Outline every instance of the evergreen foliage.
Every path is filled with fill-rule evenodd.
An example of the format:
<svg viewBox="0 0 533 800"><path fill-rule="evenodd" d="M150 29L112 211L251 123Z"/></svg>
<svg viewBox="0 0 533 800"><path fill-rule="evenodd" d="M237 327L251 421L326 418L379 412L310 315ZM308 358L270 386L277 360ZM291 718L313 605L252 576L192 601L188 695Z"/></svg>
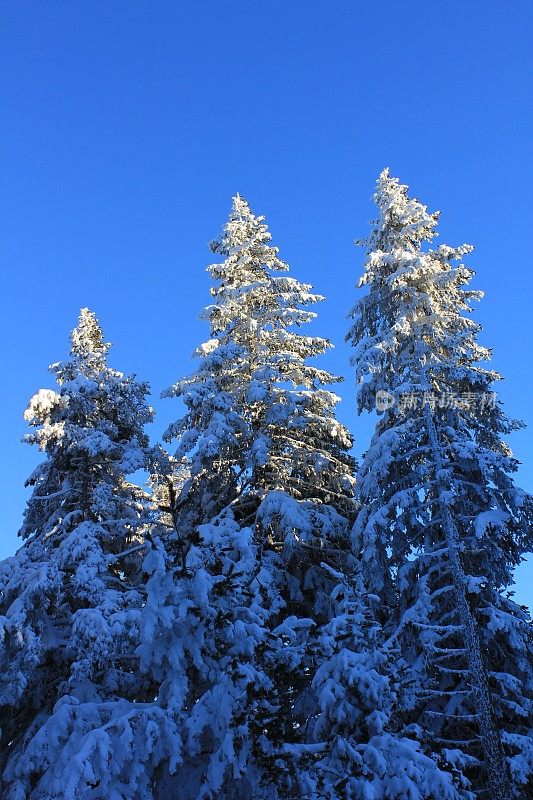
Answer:
<svg viewBox="0 0 533 800"><path fill-rule="evenodd" d="M166 439L179 441L174 463L185 476L179 491L169 488L166 522L160 532L158 554L150 555L145 566L150 573L144 630L143 667L160 685L158 699L179 723L181 765L161 781L158 797L180 790L185 798L292 798L303 794L293 748L305 744L303 710L309 702L311 671L307 654L310 632L327 619L330 587L315 554L348 546L348 522L339 512L353 512L351 437L333 415L337 398L322 385L338 379L306 362L331 346L327 340L303 335L291 330L315 318L304 306L321 299L292 277L275 275L289 268L280 260L263 218L254 216L246 201L237 195L220 240L211 246L225 260L208 268L214 280L213 300L202 315L210 324L211 339L197 350L201 365L193 376L179 382L165 394L182 398L187 414L167 430Z"/></svg>
<svg viewBox="0 0 533 800"><path fill-rule="evenodd" d="M361 507L354 529L354 543L362 558L371 587L385 600L388 616L383 618L389 634L400 642L412 667L420 672L415 718L434 745L469 776L480 797L504 798L513 790L525 798L532 789L530 721L532 673L531 625L527 614L509 595L514 569L531 546L532 499L514 485L512 475L518 465L503 437L520 425L506 417L492 390L499 375L484 366L491 353L476 342L480 326L469 318L471 302L482 295L468 288L473 272L460 262L472 247L423 249L435 237L438 214L432 214L385 170L379 178L375 199L381 214L367 243L368 253L361 285L369 288L353 309L353 325L347 337L355 347L358 411L379 409L376 431L359 471L357 496Z"/></svg>
<svg viewBox="0 0 533 800"><path fill-rule="evenodd" d="M32 428L24 440L39 447L45 458L26 483L32 488L20 533L24 543L16 555L0 563L0 795L5 800L403 800L526 800L533 792L532 702L533 646L529 614L512 600L513 571L532 544L533 500L512 482L517 464L504 438L521 424L506 417L492 389L500 376L486 366L491 353L477 342L480 326L470 319L471 303L482 295L469 287L473 272L461 262L472 248L429 247L439 220L384 170L374 194L380 215L367 243L368 254L348 339L354 347L358 411L378 411L377 428L355 478L351 434L334 416L338 397L327 387L341 380L312 361L331 347L329 340L299 331L317 315L309 308L323 298L289 275L263 219L237 194L220 238L210 246L220 261L210 265L212 303L202 313L211 337L197 349L198 369L163 393L182 401L185 415L169 426L164 439L177 445L173 456L150 444L144 428L154 415L147 402L148 385L108 367L106 342L94 313L84 308L71 338L70 359L51 366L58 387L37 392L24 415ZM149 492L137 484L139 475L148 476Z"/></svg>
<svg viewBox="0 0 533 800"><path fill-rule="evenodd" d="M174 384L164 395L182 397L187 414L168 428L165 439L178 438L177 458L190 455L191 477L185 491L197 500L186 504L187 512L193 515L186 525L208 521L230 503L253 493L258 501L268 490L282 490L299 499L314 499L350 510L353 464L347 452L351 446L350 434L333 416L338 398L323 386L341 379L307 362L332 346L328 340L315 336L304 336L293 329L312 321L316 315L306 307L323 299L308 286L285 274L289 267L281 260L262 216L254 216L247 202L237 194L221 238L210 247L225 260L207 267L215 283L211 291L213 303L205 308L202 318L209 322L211 338L195 351L201 362L195 374Z"/></svg>
<svg viewBox="0 0 533 800"><path fill-rule="evenodd" d="M139 642L139 625L144 592L141 569L145 530L150 521L145 493L126 477L139 470L149 470L158 455L149 445L143 426L153 418L146 400L148 385L107 367L108 349L95 315L84 308L72 334L70 359L50 367L58 382L58 391L41 389L32 399L24 415L34 430L24 438L41 449L46 457L26 482L33 488L20 533L25 542L16 555L0 564L0 716L3 787L6 800L77 797L81 786L113 778L114 769L126 782L128 748L130 765L141 757L136 747L140 742L121 737L124 760L117 766L121 759L110 744L114 724L132 732L133 722L125 711L129 703L138 700L143 691L133 655Z"/></svg>
<svg viewBox="0 0 533 800"><path fill-rule="evenodd" d="M408 703L407 694L411 688L406 665L398 650L384 642L384 635L373 608L379 601L377 595L368 595L361 574L331 573L338 579L333 591L334 609L329 622L323 626L317 640L317 658L318 668L313 680L313 687L318 696L320 711L314 726L314 736L323 747L311 771L315 797L325 800L366 800L370 798L428 800L432 798L455 799L467 795L455 784L451 773L441 769L415 726L404 727L401 713Z"/></svg>

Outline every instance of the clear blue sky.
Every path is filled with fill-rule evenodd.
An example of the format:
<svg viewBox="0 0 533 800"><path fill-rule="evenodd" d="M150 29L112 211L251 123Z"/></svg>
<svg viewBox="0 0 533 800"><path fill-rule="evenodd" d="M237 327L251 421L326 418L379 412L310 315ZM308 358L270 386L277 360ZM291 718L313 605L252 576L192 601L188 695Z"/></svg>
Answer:
<svg viewBox="0 0 533 800"><path fill-rule="evenodd" d="M494 364L507 378L499 388L508 412L527 421L530 428L513 436L512 447L524 463L518 480L533 490L533 381L531 363L532 75L533 5L530 1L350 2L306 0L91 1L53 2L11 0L2 3L0 57L2 119L0 163L1 181L2 347L1 484L4 494L0 557L13 553L26 495L22 484L40 456L18 441L26 429L21 414L35 389L52 385L46 365L65 356L80 305L96 310L112 347L111 364L150 380L158 416L152 431L155 438L179 412L176 401L158 401L159 391L192 369L191 351L207 334L196 313L208 302L208 242L219 233L235 191L246 195L255 211L265 213L277 244L296 275L327 296L314 330L329 336L338 347L323 363L346 377L339 414L355 433L358 453L367 447L371 425L354 414L353 380L343 339L363 256L352 241L367 233L374 212L370 199L377 174L386 164L432 209L441 208L441 242L475 244L469 264L477 270L476 286L487 291L476 315L484 326L483 342L494 347ZM533 565L519 569L518 598L533 607Z"/></svg>

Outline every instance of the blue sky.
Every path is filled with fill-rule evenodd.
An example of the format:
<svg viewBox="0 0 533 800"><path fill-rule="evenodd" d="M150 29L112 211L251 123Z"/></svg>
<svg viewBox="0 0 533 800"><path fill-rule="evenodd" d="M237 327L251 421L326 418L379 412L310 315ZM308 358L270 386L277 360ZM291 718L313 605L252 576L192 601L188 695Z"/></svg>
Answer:
<svg viewBox="0 0 533 800"><path fill-rule="evenodd" d="M351 2L304 0L164 2L13 2L2 3L0 54L2 128L0 153L2 302L0 321L3 347L0 481L5 494L0 557L12 554L27 493L22 484L41 456L18 441L26 429L21 414L35 389L52 385L46 365L64 357L80 306L95 309L112 346L111 365L151 381L158 418L151 431L155 439L179 413L176 401L158 401L159 391L194 368L189 354L208 333L196 315L208 299L208 242L218 234L236 191L246 196L257 213L265 213L275 240L296 277L311 282L326 298L314 331L329 336L337 347L322 363L345 377L339 414L355 434L358 454L366 448L372 428L368 420L355 416L353 380L343 339L364 255L352 242L367 233L374 212L370 199L378 172L387 164L432 209L442 209L440 240L449 244L471 242L477 247L467 262L478 271L475 285L487 293L475 316L484 326L483 342L494 348L494 364L507 378L498 388L508 412L530 424L512 437L513 450L522 462L519 482L533 490L533 378L530 366L532 283L530 258L533 5L529 2ZM518 570L517 598L533 607L533 565Z"/></svg>

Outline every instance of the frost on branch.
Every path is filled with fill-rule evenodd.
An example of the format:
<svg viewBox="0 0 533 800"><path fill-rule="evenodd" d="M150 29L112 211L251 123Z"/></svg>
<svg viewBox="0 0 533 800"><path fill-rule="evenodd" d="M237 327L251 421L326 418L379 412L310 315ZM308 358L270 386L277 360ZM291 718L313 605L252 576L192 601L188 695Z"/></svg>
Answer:
<svg viewBox="0 0 533 800"><path fill-rule="evenodd" d="M278 257L278 249L270 244L271 236L262 216L255 216L246 201L237 194L221 238L211 248L225 260L207 267L214 282L211 292L213 301L201 315L210 325L210 339L195 351L200 363L195 374L176 383L164 394L183 398L187 414L167 429L166 440L178 439L177 457L189 456L191 477L185 491L188 495L186 526L211 519L226 505L242 496L244 513L250 494L261 495L272 489L285 491L299 499L314 499L350 511L352 488L351 436L335 418L334 411L338 398L323 386L340 379L307 362L332 346L327 339L299 334L298 329L316 316L306 307L323 299L311 291L311 287L287 276L288 266Z"/></svg>
<svg viewBox="0 0 533 800"><path fill-rule="evenodd" d="M520 425L506 417L499 402L487 402L500 375L484 366L491 353L476 340L481 326L470 318L471 304L482 295L468 287L474 273L460 261L473 248L427 247L435 239L438 214L432 214L385 170L379 178L375 198L380 216L367 243L367 258L361 283L369 290L354 306L348 339L354 346L358 410L375 411L377 392L386 392L394 400L379 414L375 434L359 470L357 497L361 507L353 531L354 546L360 554L369 586L380 595L384 603L381 619L391 640L399 642L418 682L415 707L405 716L423 729L431 746L461 769L477 794L487 790L493 799L507 797L510 791L525 799L532 785L528 738L533 670L531 625L526 613L508 598L514 570L532 543L533 506L531 498L515 487L512 476L518 465L503 437Z"/></svg>
<svg viewBox="0 0 533 800"><path fill-rule="evenodd" d="M56 391L40 390L30 402L25 416L32 428L25 441L39 446L46 458L26 482L32 489L20 534L25 542L16 555L0 564L0 723L2 739L3 798L9 800L86 797L90 786L97 797L123 797L117 790L130 764L143 759L156 764L170 733L168 726L153 737L157 709L142 711L136 704L147 690L135 665L144 592L141 568L149 520L147 496L126 477L140 469L151 470L158 453L150 447L143 427L154 416L146 401L148 386L107 366L107 346L93 312L82 308L77 328L72 332L70 360L51 366L58 383ZM132 785L147 779L131 774Z"/></svg>

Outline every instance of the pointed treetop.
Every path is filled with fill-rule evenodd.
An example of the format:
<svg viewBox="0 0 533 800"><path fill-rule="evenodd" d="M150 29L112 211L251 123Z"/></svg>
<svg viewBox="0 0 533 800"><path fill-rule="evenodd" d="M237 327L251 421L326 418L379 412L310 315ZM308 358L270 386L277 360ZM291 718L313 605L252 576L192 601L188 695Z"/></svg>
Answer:
<svg viewBox="0 0 533 800"><path fill-rule="evenodd" d="M240 193L236 193L232 198L232 215L237 214L243 217L247 217L249 218L254 216L252 212L249 204L246 198L241 195Z"/></svg>
<svg viewBox="0 0 533 800"><path fill-rule="evenodd" d="M77 327L71 332L71 354L74 359L79 359L85 361L99 361L104 363L106 355L111 345L104 342L103 333L97 318L95 314L87 308L81 308Z"/></svg>
<svg viewBox="0 0 533 800"><path fill-rule="evenodd" d="M232 272L242 272L242 276L257 278L267 270L278 272L285 272L289 269L287 264L278 257L278 248L270 244L272 237L265 220L264 215L255 215L246 199L237 193L232 199L232 208L227 222L224 226L220 238L210 243L210 247L213 253L219 254L227 258ZM227 271L227 265L214 264L209 266L208 270L215 279L222 279Z"/></svg>
<svg viewBox="0 0 533 800"><path fill-rule="evenodd" d="M417 246L423 241L431 241L437 234L434 229L437 225L440 212L429 213L426 206L416 198L410 198L408 194L409 187L400 183L398 178L392 177L388 166L380 174L376 184L376 191L373 197L381 212L381 218L371 237L370 241L374 246L377 242L381 247L392 245L395 239L401 237L403 246L409 239L413 247ZM385 242L383 235L383 229L386 225L388 229Z"/></svg>
<svg viewBox="0 0 533 800"><path fill-rule="evenodd" d="M394 181L398 182L398 180L391 177L390 173L390 169L387 165L381 172L376 182L376 187L377 185L378 190L386 185L390 181Z"/></svg>

